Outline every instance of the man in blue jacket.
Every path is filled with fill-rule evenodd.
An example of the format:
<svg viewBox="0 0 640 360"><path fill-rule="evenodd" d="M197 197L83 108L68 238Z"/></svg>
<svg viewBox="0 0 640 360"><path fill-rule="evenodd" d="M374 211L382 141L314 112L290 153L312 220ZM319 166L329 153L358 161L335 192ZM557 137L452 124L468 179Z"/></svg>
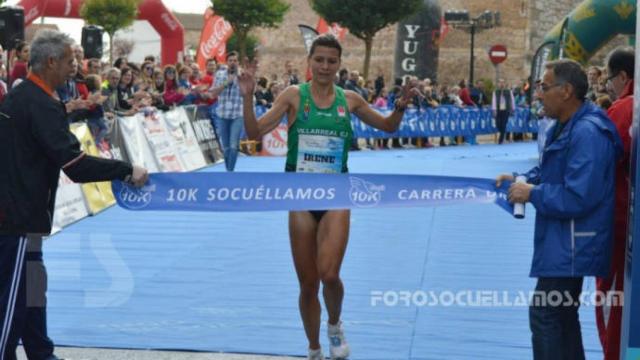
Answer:
<svg viewBox="0 0 640 360"><path fill-rule="evenodd" d="M585 99L588 88L587 76L578 63L570 60L558 60L546 64L546 70L537 90L547 115L559 121L549 131L539 165L524 174L527 183L513 183L509 190L509 201L515 203L531 202L536 209L534 252L530 276L538 278L535 294L529 308L529 315L534 359L585 359L578 314L579 302L584 276L606 276L610 268L612 239L616 159L622 154L622 144L614 125L603 111ZM502 181L514 181L514 175L500 175L497 180L498 187Z"/></svg>

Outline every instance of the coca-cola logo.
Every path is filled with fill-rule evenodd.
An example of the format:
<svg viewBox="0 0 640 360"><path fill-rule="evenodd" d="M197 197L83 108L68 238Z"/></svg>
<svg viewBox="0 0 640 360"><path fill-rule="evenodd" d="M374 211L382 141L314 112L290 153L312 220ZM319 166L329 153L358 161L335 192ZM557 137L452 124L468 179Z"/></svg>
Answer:
<svg viewBox="0 0 640 360"><path fill-rule="evenodd" d="M223 39L226 34L227 33L232 30L230 23L226 22L223 18L219 17L217 18L215 22L213 27L214 31L214 33L220 40Z"/></svg>
<svg viewBox="0 0 640 360"><path fill-rule="evenodd" d="M202 53L206 56L204 57L209 57L213 51L217 46L218 42L215 37L213 33L206 41L202 43L200 48Z"/></svg>
<svg viewBox="0 0 640 360"><path fill-rule="evenodd" d="M211 34L207 40L201 44L201 49L202 53L207 57L211 56L217 49L219 51L220 44L224 41L226 36L231 30L231 25L222 18L218 17L213 24L213 30Z"/></svg>

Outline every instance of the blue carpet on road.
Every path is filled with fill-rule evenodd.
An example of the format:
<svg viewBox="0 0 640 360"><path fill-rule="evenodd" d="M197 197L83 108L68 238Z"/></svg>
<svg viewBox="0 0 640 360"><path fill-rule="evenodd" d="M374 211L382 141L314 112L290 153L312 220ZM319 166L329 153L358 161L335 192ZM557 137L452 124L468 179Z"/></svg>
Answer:
<svg viewBox="0 0 640 360"><path fill-rule="evenodd" d="M307 346L297 307L298 286L290 255L286 213L212 213L130 212L114 207L75 224L45 242L45 259L49 272L49 333L59 345L146 349L179 349L201 351L293 355L306 355ZM353 210L349 245L342 271L346 292L342 317L354 359L379 360L408 359L531 359L527 305L477 306L451 305L456 295L468 293L470 302L514 303L535 286L528 275L532 250L534 209L528 205L526 219L517 221L494 204L432 208ZM533 142L507 145L464 146L416 150L361 151L349 154L351 173L427 174L494 178L498 173L527 170L537 162L536 146ZM588 359L602 358L591 307L583 307L580 313ZM236 171L279 172L284 168L284 158L240 157ZM328 353L324 310L321 342ZM225 170L220 164L205 170L213 173ZM593 290L593 281L586 281L584 290Z"/></svg>

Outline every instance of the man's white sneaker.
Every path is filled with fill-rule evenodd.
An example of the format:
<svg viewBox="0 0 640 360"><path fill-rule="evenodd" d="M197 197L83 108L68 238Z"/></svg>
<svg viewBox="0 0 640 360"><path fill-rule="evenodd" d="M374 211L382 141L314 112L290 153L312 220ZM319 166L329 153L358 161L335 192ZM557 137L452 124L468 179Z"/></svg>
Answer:
<svg viewBox="0 0 640 360"><path fill-rule="evenodd" d="M350 355L350 351L348 343L346 341L342 327L342 321L335 325L328 324L328 336L330 344L330 354L332 360L341 360L346 359Z"/></svg>
<svg viewBox="0 0 640 360"><path fill-rule="evenodd" d="M320 348L318 349L314 349L316 350L309 349L308 356L307 360L325 360L325 358L323 354L321 349Z"/></svg>

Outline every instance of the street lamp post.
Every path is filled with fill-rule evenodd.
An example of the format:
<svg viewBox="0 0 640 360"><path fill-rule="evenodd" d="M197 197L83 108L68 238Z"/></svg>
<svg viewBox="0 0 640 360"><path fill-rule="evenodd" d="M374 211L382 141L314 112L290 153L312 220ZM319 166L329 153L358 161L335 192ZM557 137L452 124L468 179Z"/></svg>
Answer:
<svg viewBox="0 0 640 360"><path fill-rule="evenodd" d="M493 12L488 10L486 10L478 16L474 18L471 18L467 10L458 11L454 10L445 11L444 18L447 23L455 28L460 28L466 30L468 30L471 36L470 47L470 58L469 81L470 85L474 83L474 62L475 58L474 54L475 42L475 36L477 32L495 27L500 26L500 12L498 11Z"/></svg>
<svg viewBox="0 0 640 360"><path fill-rule="evenodd" d="M471 42L470 40L471 45L470 54L470 61L469 82L469 83L471 87L474 83L474 70L475 54L474 56L475 40L476 27L475 23L472 23L470 28Z"/></svg>

